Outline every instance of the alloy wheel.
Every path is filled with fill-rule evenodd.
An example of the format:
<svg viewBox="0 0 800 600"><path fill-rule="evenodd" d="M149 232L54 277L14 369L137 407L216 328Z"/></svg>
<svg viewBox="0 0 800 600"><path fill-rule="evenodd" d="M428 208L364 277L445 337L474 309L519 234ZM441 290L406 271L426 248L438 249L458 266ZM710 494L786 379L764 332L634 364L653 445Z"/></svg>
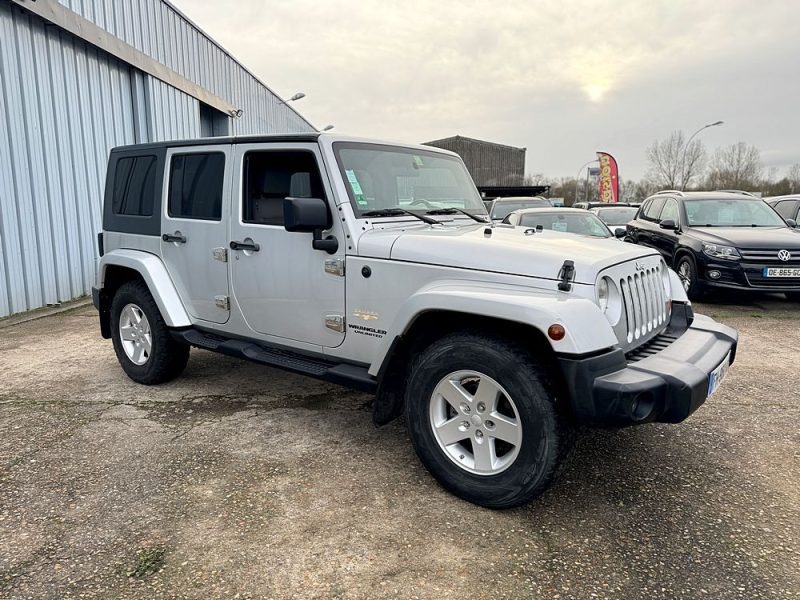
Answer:
<svg viewBox="0 0 800 600"><path fill-rule="evenodd" d="M122 347L128 359L135 364L140 366L145 364L149 359L152 349L152 336L150 324L146 316L140 307L135 304L131 303L124 306L120 314L119 323L119 334Z"/></svg>
<svg viewBox="0 0 800 600"><path fill-rule="evenodd" d="M430 399L429 416L430 425L439 446L449 459L464 470L477 475L495 475L507 469L518 456L522 440L522 425L518 410L511 397L499 383L485 374L471 370L463 370L447 374L436 386Z"/></svg>

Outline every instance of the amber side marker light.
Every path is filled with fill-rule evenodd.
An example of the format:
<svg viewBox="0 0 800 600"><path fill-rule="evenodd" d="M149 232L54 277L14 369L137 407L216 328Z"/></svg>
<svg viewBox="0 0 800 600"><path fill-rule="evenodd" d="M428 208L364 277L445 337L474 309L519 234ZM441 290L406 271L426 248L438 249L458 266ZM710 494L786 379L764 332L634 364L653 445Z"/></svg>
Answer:
<svg viewBox="0 0 800 600"><path fill-rule="evenodd" d="M548 329L548 335L552 340L559 341L563 339L565 335L565 329L562 325L558 324L552 324Z"/></svg>

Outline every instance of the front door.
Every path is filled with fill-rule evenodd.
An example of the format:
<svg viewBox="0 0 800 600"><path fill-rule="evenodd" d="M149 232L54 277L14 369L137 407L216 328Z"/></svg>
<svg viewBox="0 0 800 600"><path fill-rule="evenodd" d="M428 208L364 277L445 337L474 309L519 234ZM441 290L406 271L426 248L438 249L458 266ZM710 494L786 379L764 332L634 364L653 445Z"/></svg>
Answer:
<svg viewBox="0 0 800 600"><path fill-rule="evenodd" d="M340 219L333 219L334 225L325 235L333 235L339 240L339 250L333 255L312 248L312 234L285 231L283 217L283 200L287 197L313 197L326 199L330 208L335 211L332 191L318 148L315 144L291 143L272 150L264 145L240 145L236 147L236 170L239 186L234 185L230 225L232 296L249 328L259 334L326 347L336 347L344 340L345 284L343 265L346 244Z"/></svg>
<svg viewBox="0 0 800 600"><path fill-rule="evenodd" d="M228 300L228 273L226 261L227 227L222 217L228 210L223 191L230 189L231 167L231 146L215 145L172 149L167 152L166 200L163 204L161 253L168 272L189 314L197 319L214 323L224 323L229 319Z"/></svg>

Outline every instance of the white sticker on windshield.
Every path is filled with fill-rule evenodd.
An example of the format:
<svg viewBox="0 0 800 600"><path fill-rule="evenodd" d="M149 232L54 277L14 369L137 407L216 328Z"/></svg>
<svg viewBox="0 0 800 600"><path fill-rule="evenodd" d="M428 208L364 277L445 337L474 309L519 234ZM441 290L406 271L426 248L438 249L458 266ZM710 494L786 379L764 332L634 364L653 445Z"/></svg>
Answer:
<svg viewBox="0 0 800 600"><path fill-rule="evenodd" d="M566 222L554 222L552 225L552 230L562 232L568 232L568 227Z"/></svg>
<svg viewBox="0 0 800 600"><path fill-rule="evenodd" d="M352 189L356 201L359 206L366 206L368 203L361 187L353 170L349 169L345 169L346 175Z"/></svg>

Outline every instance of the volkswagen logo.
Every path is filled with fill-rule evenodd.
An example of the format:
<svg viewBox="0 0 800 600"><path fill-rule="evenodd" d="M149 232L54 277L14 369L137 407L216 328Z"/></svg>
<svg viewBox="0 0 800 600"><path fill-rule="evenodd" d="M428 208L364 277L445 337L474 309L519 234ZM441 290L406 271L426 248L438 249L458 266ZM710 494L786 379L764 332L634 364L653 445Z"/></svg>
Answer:
<svg viewBox="0 0 800 600"><path fill-rule="evenodd" d="M786 262L790 260L792 256L790 252L787 250L780 250L778 253L778 257L780 261Z"/></svg>

